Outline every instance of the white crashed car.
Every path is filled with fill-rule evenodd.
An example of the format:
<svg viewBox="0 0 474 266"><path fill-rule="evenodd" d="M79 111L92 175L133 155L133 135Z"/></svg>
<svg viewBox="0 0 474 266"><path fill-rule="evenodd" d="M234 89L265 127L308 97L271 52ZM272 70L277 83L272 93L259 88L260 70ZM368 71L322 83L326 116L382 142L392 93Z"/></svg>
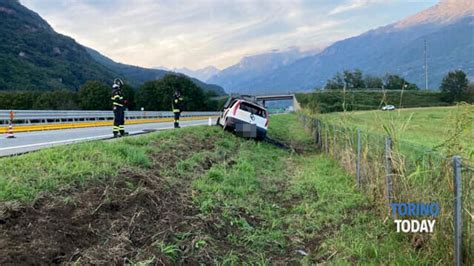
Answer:
<svg viewBox="0 0 474 266"><path fill-rule="evenodd" d="M382 107L382 110L385 111L391 111L396 109L394 105L386 105Z"/></svg>
<svg viewBox="0 0 474 266"><path fill-rule="evenodd" d="M221 113L216 123L221 126L226 130L232 131L243 137L253 138L261 140L265 139L268 127L269 119L268 111L264 107L257 103L255 99L251 96L231 96L225 104Z"/></svg>

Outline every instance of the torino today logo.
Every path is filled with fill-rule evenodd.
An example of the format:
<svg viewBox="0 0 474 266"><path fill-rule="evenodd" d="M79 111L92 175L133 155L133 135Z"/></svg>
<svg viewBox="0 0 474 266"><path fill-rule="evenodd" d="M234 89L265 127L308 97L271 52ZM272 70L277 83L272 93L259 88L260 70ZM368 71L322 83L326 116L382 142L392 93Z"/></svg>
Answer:
<svg viewBox="0 0 474 266"><path fill-rule="evenodd" d="M434 218L438 217L440 210L439 203L391 203L390 205L396 226L397 232L412 233L431 233L433 232L436 221ZM412 219L417 217L431 217L431 219Z"/></svg>

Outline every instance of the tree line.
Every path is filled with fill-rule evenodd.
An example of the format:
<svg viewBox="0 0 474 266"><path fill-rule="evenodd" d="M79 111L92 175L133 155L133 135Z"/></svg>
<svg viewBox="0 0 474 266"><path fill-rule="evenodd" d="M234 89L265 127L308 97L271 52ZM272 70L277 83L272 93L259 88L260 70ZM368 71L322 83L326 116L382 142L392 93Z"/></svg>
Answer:
<svg viewBox="0 0 474 266"><path fill-rule="evenodd" d="M387 74L383 77L372 75L363 75L362 71L358 69L353 70L346 70L342 73L338 72L332 78L328 80L324 88L324 89L328 90L357 89L381 89L383 88L389 90L417 90L419 89L417 85L409 82L403 78L397 75L393 74Z"/></svg>
<svg viewBox="0 0 474 266"><path fill-rule="evenodd" d="M342 73L338 72L332 78L328 80L324 88L326 90L349 90L372 89L399 90L419 90L419 88L416 84L412 83L397 75L393 74L387 74L383 77L371 75L363 75L362 71L358 69L353 70L346 70ZM440 88L443 100L448 103L464 101L472 103L474 100L474 84L469 82L466 74L461 70L455 70L449 72L443 79Z"/></svg>
<svg viewBox="0 0 474 266"><path fill-rule="evenodd" d="M112 108L111 97L112 90L111 85L98 81L88 81L80 87L78 91L61 90L47 91L8 91L0 92L0 109L74 110L109 110ZM122 89L129 110L157 110L171 110L172 96L175 90L180 90L184 97L184 101L185 111L219 110L221 102L212 98L218 95L211 91L204 91L192 82L188 77L180 75L167 75L160 79L146 82L141 87L136 90L126 83Z"/></svg>

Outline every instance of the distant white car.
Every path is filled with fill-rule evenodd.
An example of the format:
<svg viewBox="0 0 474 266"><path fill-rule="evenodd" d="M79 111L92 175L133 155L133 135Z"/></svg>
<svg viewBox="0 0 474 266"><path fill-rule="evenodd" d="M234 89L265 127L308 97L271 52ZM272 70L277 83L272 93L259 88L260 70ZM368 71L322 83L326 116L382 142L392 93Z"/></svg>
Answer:
<svg viewBox="0 0 474 266"><path fill-rule="evenodd" d="M233 96L228 99L224 106L220 116L217 121L217 124L221 126L226 130L232 131L244 137L254 138L260 140L265 139L268 127L269 119L268 111L264 107L257 103L254 97L250 96L245 96Z"/></svg>
<svg viewBox="0 0 474 266"><path fill-rule="evenodd" d="M385 111L391 111L396 109L394 105L386 105L382 107L382 110Z"/></svg>

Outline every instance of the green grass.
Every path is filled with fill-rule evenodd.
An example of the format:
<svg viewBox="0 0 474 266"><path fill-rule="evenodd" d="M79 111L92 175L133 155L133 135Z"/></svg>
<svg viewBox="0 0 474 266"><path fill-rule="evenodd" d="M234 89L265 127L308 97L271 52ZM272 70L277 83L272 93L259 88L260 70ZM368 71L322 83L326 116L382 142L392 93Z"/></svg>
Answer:
<svg viewBox="0 0 474 266"><path fill-rule="evenodd" d="M299 93L295 95L303 108L308 109L314 112L322 113L339 112L344 110L343 103L345 103L345 110L353 111L360 110L370 110L377 109L386 104L391 104L400 107L406 108L421 107L446 106L451 104L442 101L442 93L431 91L404 91L403 95L398 91L385 91L385 93L381 91L353 90L347 90L344 96L343 91L324 91L326 90L313 93Z"/></svg>
<svg viewBox="0 0 474 266"><path fill-rule="evenodd" d="M271 126L269 126L268 137L276 140L283 141L290 146L290 147L299 151L314 151L314 147L315 147L313 139L302 129L301 122L297 118L297 114L280 114L271 116L270 120Z"/></svg>
<svg viewBox="0 0 474 266"><path fill-rule="evenodd" d="M123 163L135 161L146 160L144 156L136 149L116 143L93 142L83 144L68 146L45 150L21 156L0 159L0 163L2 167L0 170L0 200L33 200L39 192L46 191L52 191L60 186L64 186L74 183L82 183L92 180L98 180L108 176L115 176Z"/></svg>
<svg viewBox="0 0 474 266"><path fill-rule="evenodd" d="M282 114L278 115L274 115L270 117L270 121L271 125L269 128L268 136L273 138L288 141L292 140L296 143L301 142L311 141L311 138L309 138L308 133L302 130L301 123L297 119L296 114Z"/></svg>
<svg viewBox="0 0 474 266"><path fill-rule="evenodd" d="M0 201L14 200L29 201L35 199L39 192L54 191L60 187L68 186L81 185L91 181L102 181L109 177L117 176L119 171L129 168L146 168L151 166L148 154L153 151L166 150L177 139L191 129L186 129L179 132L166 132L131 138L126 138L115 141L95 141L46 149L19 156L0 158ZM161 140L168 140L159 147L152 147L148 144ZM205 130L198 131L194 134L204 138L209 132Z"/></svg>
<svg viewBox="0 0 474 266"><path fill-rule="evenodd" d="M410 239L405 235L395 233L395 229L391 223L384 223L382 218L378 216L366 197L355 190L353 178L346 173L332 160L323 155L308 153L301 155L284 151L264 143L250 143L246 142L241 145L233 166L229 167L225 164L214 167L205 175L195 181L194 185L198 192L194 200L204 214L211 216L220 213L221 228L232 227L235 232L227 236L229 242L238 247L228 252L220 262L240 264L244 262L259 263L301 263L308 264L321 263L327 260L331 263L342 264L356 263L361 264L377 264L386 263L388 258L393 264L422 264L431 261L429 254L415 251L410 245ZM296 139L304 143L311 143L312 137L303 130L295 115L273 116L269 136L294 143ZM309 256L298 255L297 250L305 251Z"/></svg>
<svg viewBox="0 0 474 266"><path fill-rule="evenodd" d="M356 133L353 129L358 128L362 130L361 147L361 156L363 188L383 214L387 203L384 160L385 148L385 137L390 136L393 141L391 156L391 162L394 184L394 197L396 202L438 202L443 210L442 214L437 218L437 228L428 245L423 248L424 256L429 253L440 261L449 261L449 257L453 257L453 245L445 245L453 238L452 219L453 208L452 171L451 156L458 155L463 156L462 186L464 191L462 204L463 214L469 221L472 204L472 171L468 170L474 156L474 148L472 140L473 134L474 109L472 105L460 105L453 107L403 109L389 112L377 111L346 112L314 115L327 124L323 128L322 143L329 145L328 152L340 160L340 164L355 175L356 171L355 160L356 150L355 139ZM469 250L472 242L470 226L466 223L463 227L464 243L464 250ZM421 253L417 256L409 255L415 259L424 261L426 257L418 258ZM384 244L393 245L397 243L390 240ZM375 250L374 255L380 254L382 250ZM472 261L472 256L466 256L468 261ZM334 148L333 135L337 140ZM334 135L333 124L337 129ZM408 263L400 261L400 265ZM406 241L408 246L410 241Z"/></svg>
<svg viewBox="0 0 474 266"><path fill-rule="evenodd" d="M367 198L354 189L354 180L338 167L334 161L321 155L315 155L297 159L299 173L293 178L291 188L288 193L303 196L303 200L290 211L288 221L291 226L290 234L301 239L321 239L316 250L312 252L309 258L304 258L312 262L322 262L331 257L330 262L336 264L383 264L389 261L394 264L407 265L426 263L432 259L423 251L418 253L411 247L409 236L396 233L391 220L384 224L383 219L375 214L375 208L369 204ZM317 199L308 192L312 186L317 193Z"/></svg>
<svg viewBox="0 0 474 266"><path fill-rule="evenodd" d="M12 200L31 201L42 191L54 191L65 186L76 186L90 182L100 182L116 176L123 169L142 171L155 165L150 161L150 154L163 153L177 145L187 145L185 137L191 135L199 139L215 138L216 148L211 151L203 151L178 162L175 169L160 169L161 173L172 183L182 182L183 178L191 180L190 196L198 212L194 217L208 222L215 229L197 228L191 232L171 232L172 237L154 240L152 248L167 257L169 261L178 263L182 258L180 245L194 236L192 255L205 249L213 251L215 264L269 264L282 263L311 264L328 262L332 264L413 264L450 263L440 254L414 250L407 235L397 234L390 220L384 223L366 197L355 189L353 177L349 175L330 158L311 149L304 149L302 153L279 148L268 143L238 138L215 127L193 127L107 142L92 142L49 149L21 156L0 159L0 201ZM294 147L309 147L314 145L312 136L304 130L296 115L271 116L269 135ZM215 162L204 172L194 170L208 159ZM157 263L151 258L142 263ZM141 262L135 258L129 259L137 264ZM160 145L150 145L158 141Z"/></svg>
<svg viewBox="0 0 474 266"><path fill-rule="evenodd" d="M356 127L367 132L387 135L387 129L396 131L397 137L401 140L411 143L425 146L429 148L452 145L458 145L462 147L462 152L466 157L474 152L473 132L474 132L474 105L459 105L461 106L449 107L415 108L411 109L401 109L394 111L370 111L344 112L319 115L322 120L337 125L349 127ZM452 138L459 132L459 136L453 142ZM457 127L459 131L455 130Z"/></svg>

